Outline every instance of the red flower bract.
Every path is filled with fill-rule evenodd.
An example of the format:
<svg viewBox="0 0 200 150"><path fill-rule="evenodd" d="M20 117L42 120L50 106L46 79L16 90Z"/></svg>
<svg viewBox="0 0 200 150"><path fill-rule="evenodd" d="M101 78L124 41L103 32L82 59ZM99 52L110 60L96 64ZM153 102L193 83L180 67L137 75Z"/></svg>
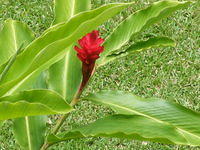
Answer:
<svg viewBox="0 0 200 150"><path fill-rule="evenodd" d="M99 57L99 55L102 51L103 53L104 47L100 45L105 41L103 39L99 37L99 31L95 30L90 33L89 33L81 39L78 42L80 46L81 47L76 46L73 48L77 51L77 55L80 60L84 63L86 64L90 64L95 63L96 59L100 58Z"/></svg>
<svg viewBox="0 0 200 150"><path fill-rule="evenodd" d="M78 42L80 46L81 47L75 46L74 48L77 52L78 59L79 58L82 62L82 76L83 74L82 82L80 86L78 94L79 93L81 93L83 89L87 84L90 78L94 71L95 66L95 62L97 58L98 59L101 52L103 52L104 48L104 47L100 45L104 42L104 39L100 38L99 35L99 31L95 30L90 33L89 33L81 39Z"/></svg>

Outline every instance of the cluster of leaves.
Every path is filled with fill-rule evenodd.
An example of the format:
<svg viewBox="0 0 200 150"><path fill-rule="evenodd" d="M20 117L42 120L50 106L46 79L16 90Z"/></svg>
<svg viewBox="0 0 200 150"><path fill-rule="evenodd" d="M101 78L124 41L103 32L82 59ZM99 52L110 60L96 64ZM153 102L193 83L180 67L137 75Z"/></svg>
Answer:
<svg viewBox="0 0 200 150"><path fill-rule="evenodd" d="M150 99L144 99L125 92L115 91L104 91L83 97L82 100L87 100L111 107L117 114L98 120L91 124L58 134L53 133L45 136L47 117L40 115L61 114L66 114L74 110L70 103L73 99L79 88L82 76L81 69L81 64L76 55L73 46L81 37L95 29L100 25L124 9L135 4L132 3L122 3L108 4L92 10L90 10L90 0L77 0L73 1L67 0L55 0L55 19L52 26L37 38L27 26L20 22L12 20L6 20L0 34L0 120L13 119L13 129L15 137L17 141L23 149L45 149L49 146L58 142L77 138L90 137L112 137L145 140L165 143L200 146L200 114L171 102L154 98ZM122 47L128 43L130 39L145 29L161 20L177 10L188 6L191 2L166 1L157 2L144 9L132 14L121 23L107 38L103 45L105 49L100 58L96 63L96 69L110 62L135 53L155 47L170 46L175 46L175 42L171 39L166 37L154 37L144 41L133 43L126 48L122 50Z"/></svg>

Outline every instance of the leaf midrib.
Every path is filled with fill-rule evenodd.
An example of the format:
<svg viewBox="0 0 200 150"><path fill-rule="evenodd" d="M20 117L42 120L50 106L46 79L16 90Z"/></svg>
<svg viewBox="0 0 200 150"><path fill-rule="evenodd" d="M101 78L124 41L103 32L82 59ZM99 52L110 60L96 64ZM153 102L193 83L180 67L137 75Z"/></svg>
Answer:
<svg viewBox="0 0 200 150"><path fill-rule="evenodd" d="M75 14L75 5L76 1L75 3L76 0L73 0L72 3L71 14L70 18L72 18Z"/></svg>
<svg viewBox="0 0 200 150"><path fill-rule="evenodd" d="M16 35L14 26L14 22L12 22L11 25L11 27L13 35L14 45L15 51L17 51L17 49L18 45L17 47Z"/></svg>
<svg viewBox="0 0 200 150"><path fill-rule="evenodd" d="M29 119L26 115L25 120L25 124L27 136L28 142L28 146L29 150L32 150L31 140L30 131L29 132L30 128L29 123Z"/></svg>
<svg viewBox="0 0 200 150"><path fill-rule="evenodd" d="M64 63L65 61L63 74L64 78L63 76L64 80L63 85L64 86L63 89L63 96L66 100L67 92L66 94L67 88L67 80L68 76L67 78L69 67L69 63L70 49L65 56L64 60L65 59Z"/></svg>

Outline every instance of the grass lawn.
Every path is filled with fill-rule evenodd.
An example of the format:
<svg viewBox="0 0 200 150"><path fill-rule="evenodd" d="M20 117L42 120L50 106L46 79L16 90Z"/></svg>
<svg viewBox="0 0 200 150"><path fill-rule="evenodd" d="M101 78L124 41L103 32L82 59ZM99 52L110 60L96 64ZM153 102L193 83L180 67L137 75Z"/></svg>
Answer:
<svg viewBox="0 0 200 150"><path fill-rule="evenodd" d="M188 8L178 11L170 17L161 21L161 22L144 31L142 35L135 37L132 41L136 41L156 35L172 37L177 42L177 46L174 48L167 48L153 49L128 57L122 59L104 66L97 71L91 83L85 93L98 91L102 89L114 89L128 91L132 92L137 95L145 97L157 97L169 100L173 100L193 110L200 111L200 25L200 0ZM53 19L53 4L52 0L0 0L0 25L2 25L3 21L10 18L22 21L28 24L36 34L37 36L50 26ZM145 142L129 140L101 138L91 138L87 139L72 140L68 142L55 145L50 149L55 150L127 150L200 150L200 147L177 146L171 145L165 145L149 142ZM71 127L78 126L82 124L86 124L106 115L112 113L111 109L86 102L81 102L77 107L79 110L71 114L69 118L61 131ZM0 130L0 150L14 150L19 149L19 147L14 140L11 127L12 121L7 121ZM117 17L101 26L101 30L106 35L113 30L119 20L122 20L129 12L127 11L134 11L144 7L156 0L136 0L136 5L135 6ZM105 3L114 2L128 2L132 0L93 0L93 8L97 7Z"/></svg>

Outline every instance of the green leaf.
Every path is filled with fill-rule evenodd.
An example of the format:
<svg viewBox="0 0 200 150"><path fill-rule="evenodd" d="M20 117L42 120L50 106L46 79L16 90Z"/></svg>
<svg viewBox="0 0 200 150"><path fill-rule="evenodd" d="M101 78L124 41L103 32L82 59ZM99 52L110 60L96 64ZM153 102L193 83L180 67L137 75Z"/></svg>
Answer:
<svg viewBox="0 0 200 150"><path fill-rule="evenodd" d="M139 11L134 14L131 15L126 19L115 29L113 33L110 34L106 40L104 44L105 50L102 54L98 62L99 65L103 65L104 63L105 56L112 54L114 50L115 51L119 49L130 40L130 38L139 33L150 26L173 13L173 12L177 10L185 7L189 5L191 2L183 2L167 0L163 0L165 1L156 2L149 7L145 9Z"/></svg>
<svg viewBox="0 0 200 150"><path fill-rule="evenodd" d="M91 8L91 4L90 0L56 0L54 1L55 5L54 3L55 9L54 8L55 12L54 14L55 14L54 24L60 23L68 20L76 14L77 14L84 11L89 10Z"/></svg>
<svg viewBox="0 0 200 150"><path fill-rule="evenodd" d="M18 21L16 21L9 19L4 22L4 25L1 31L0 32L0 66L6 63L16 52L21 45L26 46L34 39L34 35L33 34L28 27L24 24Z"/></svg>
<svg viewBox="0 0 200 150"><path fill-rule="evenodd" d="M49 54L52 58L52 54L55 58L59 53L63 53L64 49L70 46L75 42L81 37L90 31L97 27L104 22L122 10L130 5L130 3L128 4L111 4L103 6L94 10L82 13L73 17L68 21L54 26L48 29L38 38L31 43L24 51L21 55L19 55L9 72L7 76L7 79L4 80L3 83L7 82L12 79L17 77L26 71L30 66L30 65L34 63L37 57L45 55ZM21 62L23 59L23 68L18 66L21 66L20 60ZM56 46L58 48L57 49L53 51L48 49L55 49ZM13 69L17 67L21 68L19 70L15 69ZM41 61L46 63L46 60ZM37 62L39 67L40 63L38 62ZM98 18L102 18L101 20Z"/></svg>
<svg viewBox="0 0 200 150"><path fill-rule="evenodd" d="M15 119L13 125L13 129L15 138L20 145L21 148L25 150L39 150L42 145L44 142L45 137L46 125L47 117L43 116L35 116L31 117L28 117Z"/></svg>
<svg viewBox="0 0 200 150"><path fill-rule="evenodd" d="M123 92L115 91L102 91L102 92L95 94L91 94L85 98L83 98L88 100L106 105L121 111L118 113L131 114L135 114L143 116L159 123L169 124L170 125L176 127L179 132L184 135L187 141L188 145L199 145L200 143L200 114L175 103L154 98L146 99L135 96L132 94Z"/></svg>
<svg viewBox="0 0 200 150"><path fill-rule="evenodd" d="M69 103L73 98L74 96L77 92L78 91L82 76L81 69L81 65L82 67L80 60L78 60L76 53L71 45L68 49L66 56L61 60L55 64L50 67L49 72L49 78L48 82L49 88L60 93ZM90 0L73 0L75 1L67 0L59 0L55 1L55 23L59 23L64 21L67 20L75 15L80 12L85 11L90 9Z"/></svg>
<svg viewBox="0 0 200 150"><path fill-rule="evenodd" d="M49 68L49 73L48 88L53 90L59 93L60 94L69 102L73 99L74 96L77 92L79 88L79 86L81 82L82 77L81 66L82 66L80 61L78 59L75 51L74 51L72 46L70 46L68 51L65 57L61 60Z"/></svg>
<svg viewBox="0 0 200 150"><path fill-rule="evenodd" d="M153 37L155 38L151 38L145 41L140 41L133 44L124 51L120 51L119 53L113 54L106 56L106 58L104 60L104 64L105 64L111 61L118 59L122 57L128 56L133 54L136 53L149 49L157 47L160 48L160 47L175 46L175 42L173 40L166 37Z"/></svg>
<svg viewBox="0 0 200 150"><path fill-rule="evenodd" d="M0 76L0 81L2 81L6 75L10 68L14 62L18 54L22 51L23 45L24 44L22 44L15 54L8 60L9 61L2 65L2 66L0 70L2 69Z"/></svg>
<svg viewBox="0 0 200 150"><path fill-rule="evenodd" d="M28 84L28 81L33 80L35 76L62 58L66 53L65 47L68 47L75 42L81 37L87 33L94 29L119 12L125 8L131 5L133 3L129 3L125 4L111 4L103 6L94 10L85 12L75 16L66 23L59 24L49 29L40 37L33 42L18 56L7 74L4 79L0 84L0 96L12 94L18 90L23 89L24 84Z"/></svg>
<svg viewBox="0 0 200 150"><path fill-rule="evenodd" d="M14 135L15 139L22 149L27 150L37 150L43 145L45 138L45 134L47 127L46 129L47 116L25 116L27 117L13 119L13 127ZM41 89L46 88L45 79L45 73L43 72L38 78L37 76L37 81L33 83L30 89Z"/></svg>
<svg viewBox="0 0 200 150"><path fill-rule="evenodd" d="M32 90L28 91L25 91L18 94L13 95L0 98L0 120L4 120L28 116L44 115L57 114L65 114L73 110L71 106L65 102L63 98L56 93L52 91L46 90Z"/></svg>
<svg viewBox="0 0 200 150"><path fill-rule="evenodd" d="M9 19L4 22L4 25L1 31L0 32L0 82L2 79L3 75L5 75L11 64L12 64L20 50L24 47L25 47L34 39L34 35L30 29L24 24L18 21L17 21Z"/></svg>
<svg viewBox="0 0 200 150"><path fill-rule="evenodd" d="M62 132L59 136L51 135L48 137L48 141L51 145L52 144L62 141L67 140L78 138L87 137L111 137L120 138L135 139L139 140L148 141L159 142L169 144L176 144L189 145L193 144L188 142L183 135L176 127L169 124L158 122L149 118L143 117L145 116L133 115L115 115L100 119L91 124L79 127L67 132ZM195 144L199 145L199 142Z"/></svg>
<svg viewBox="0 0 200 150"><path fill-rule="evenodd" d="M34 36L30 29L24 24L20 22L12 20L6 20L3 28L0 34L0 61L2 61L3 61L4 65L1 65L1 62L0 63L1 67L0 72L0 81L6 75L10 67L13 63L15 61L16 57L22 50L25 47L34 39ZM33 117L28 117L16 119L13 120L13 124L14 136L17 142L21 147L22 148L26 150L31 149L39 149L44 140L45 135L44 134L46 130L46 116L35 116ZM43 82L38 83L41 85ZM4 109L6 108L2 108L2 112ZM30 133L29 135L26 133ZM4 59L1 58L3 57Z"/></svg>

